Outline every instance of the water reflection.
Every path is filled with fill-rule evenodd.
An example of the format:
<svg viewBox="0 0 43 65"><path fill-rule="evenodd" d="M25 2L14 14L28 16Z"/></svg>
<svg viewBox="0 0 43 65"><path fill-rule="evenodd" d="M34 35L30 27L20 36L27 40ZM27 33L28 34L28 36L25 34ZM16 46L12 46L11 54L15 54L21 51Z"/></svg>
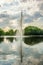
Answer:
<svg viewBox="0 0 43 65"><path fill-rule="evenodd" d="M0 65L39 65L43 65L43 37L34 37L24 38L24 42L23 40L22 45L23 56L23 60L22 64L20 64L20 57L19 50L20 50L19 46L20 48L19 43L21 41L17 41L16 38L14 38L10 37L12 38L8 38L4 39L3 37L3 40L0 45ZM0 41L2 39L1 37ZM20 39L20 38L19 37L19 39ZM11 45L11 43L12 43L12 44Z"/></svg>
<svg viewBox="0 0 43 65"><path fill-rule="evenodd" d="M38 42L43 42L43 37L26 37L28 38L24 38L24 43L28 44L29 45L34 45L40 43Z"/></svg>
<svg viewBox="0 0 43 65"><path fill-rule="evenodd" d="M7 38L9 37L5 38L11 42L14 42L12 41L16 38L12 37Z"/></svg>
<svg viewBox="0 0 43 65"><path fill-rule="evenodd" d="M5 36L4 38L0 38L0 40L3 39L2 43L1 41L0 44L1 42L0 47L0 65L19 65L20 57L19 56L18 47L17 49L18 44L14 37L8 38L9 37L6 38Z"/></svg>
<svg viewBox="0 0 43 65"><path fill-rule="evenodd" d="M24 38L24 43L29 44L27 45L31 45L38 44L39 42L43 42L43 37L28 37ZM8 37L5 39L12 43L15 39L17 42L16 38L12 37ZM1 38L0 36L0 43L4 42L4 37Z"/></svg>
<svg viewBox="0 0 43 65"><path fill-rule="evenodd" d="M23 52L24 50L24 55L23 60L24 58L23 65L43 65L43 37L27 37L29 38L24 38L24 45Z"/></svg>
<svg viewBox="0 0 43 65"><path fill-rule="evenodd" d="M2 38L0 38L0 43L4 41L4 37Z"/></svg>

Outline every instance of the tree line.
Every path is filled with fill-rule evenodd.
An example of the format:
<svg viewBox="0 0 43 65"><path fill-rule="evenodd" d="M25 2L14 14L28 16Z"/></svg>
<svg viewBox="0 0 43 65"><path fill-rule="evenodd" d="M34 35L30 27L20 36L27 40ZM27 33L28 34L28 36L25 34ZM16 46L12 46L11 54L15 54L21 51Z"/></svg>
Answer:
<svg viewBox="0 0 43 65"><path fill-rule="evenodd" d="M37 28L39 27L32 26L28 26L24 28L26 29L22 30L24 31L24 35L43 35L43 29ZM5 32L4 30L0 28L0 36L6 35L10 35L8 36L13 35L11 36L16 35L17 30L13 31L15 30L11 29Z"/></svg>
<svg viewBox="0 0 43 65"><path fill-rule="evenodd" d="M11 29L5 32L4 30L0 28L0 36L9 35L10 36L11 35L15 35L17 30L13 31L15 30Z"/></svg>

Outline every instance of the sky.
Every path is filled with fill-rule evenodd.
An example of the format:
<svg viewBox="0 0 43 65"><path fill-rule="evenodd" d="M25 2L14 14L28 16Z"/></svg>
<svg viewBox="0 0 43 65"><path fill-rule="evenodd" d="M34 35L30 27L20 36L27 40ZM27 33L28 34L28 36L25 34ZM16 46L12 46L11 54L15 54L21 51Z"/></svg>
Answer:
<svg viewBox="0 0 43 65"><path fill-rule="evenodd" d="M21 12L22 10L23 22L23 28L26 26L30 25L34 25L39 27L42 28L43 28L43 0L0 0L0 28L2 28L6 30L10 28L14 28L13 29L17 28L18 24L19 20L20 21L21 16Z"/></svg>

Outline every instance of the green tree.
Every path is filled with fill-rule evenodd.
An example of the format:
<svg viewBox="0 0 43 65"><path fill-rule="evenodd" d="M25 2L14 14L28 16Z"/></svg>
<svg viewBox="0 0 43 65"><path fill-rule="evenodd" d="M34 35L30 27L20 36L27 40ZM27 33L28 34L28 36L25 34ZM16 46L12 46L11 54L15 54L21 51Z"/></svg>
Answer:
<svg viewBox="0 0 43 65"><path fill-rule="evenodd" d="M0 36L4 35L5 33L0 27Z"/></svg>
<svg viewBox="0 0 43 65"><path fill-rule="evenodd" d="M6 35L15 35L16 33L16 29L15 31L12 29L8 30L5 34Z"/></svg>
<svg viewBox="0 0 43 65"><path fill-rule="evenodd" d="M24 29L24 35L39 35L43 33L43 31L41 31L41 29L37 27L34 26L29 26ZM42 32L42 33L41 32Z"/></svg>

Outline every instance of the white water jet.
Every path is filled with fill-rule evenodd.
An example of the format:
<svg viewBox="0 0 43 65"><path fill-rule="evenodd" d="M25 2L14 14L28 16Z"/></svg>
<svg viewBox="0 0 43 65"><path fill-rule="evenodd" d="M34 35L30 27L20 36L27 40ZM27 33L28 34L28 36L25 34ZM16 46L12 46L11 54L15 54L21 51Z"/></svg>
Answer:
<svg viewBox="0 0 43 65"><path fill-rule="evenodd" d="M19 46L19 50L20 58L20 65L22 64L23 59L23 55L22 51L23 53L22 49L23 37L23 31L22 26L23 22L21 21L23 20L22 17L23 19L22 13L21 11L21 16L20 20L18 24L18 33L17 31L18 35L16 36L20 36L16 39L18 39Z"/></svg>

